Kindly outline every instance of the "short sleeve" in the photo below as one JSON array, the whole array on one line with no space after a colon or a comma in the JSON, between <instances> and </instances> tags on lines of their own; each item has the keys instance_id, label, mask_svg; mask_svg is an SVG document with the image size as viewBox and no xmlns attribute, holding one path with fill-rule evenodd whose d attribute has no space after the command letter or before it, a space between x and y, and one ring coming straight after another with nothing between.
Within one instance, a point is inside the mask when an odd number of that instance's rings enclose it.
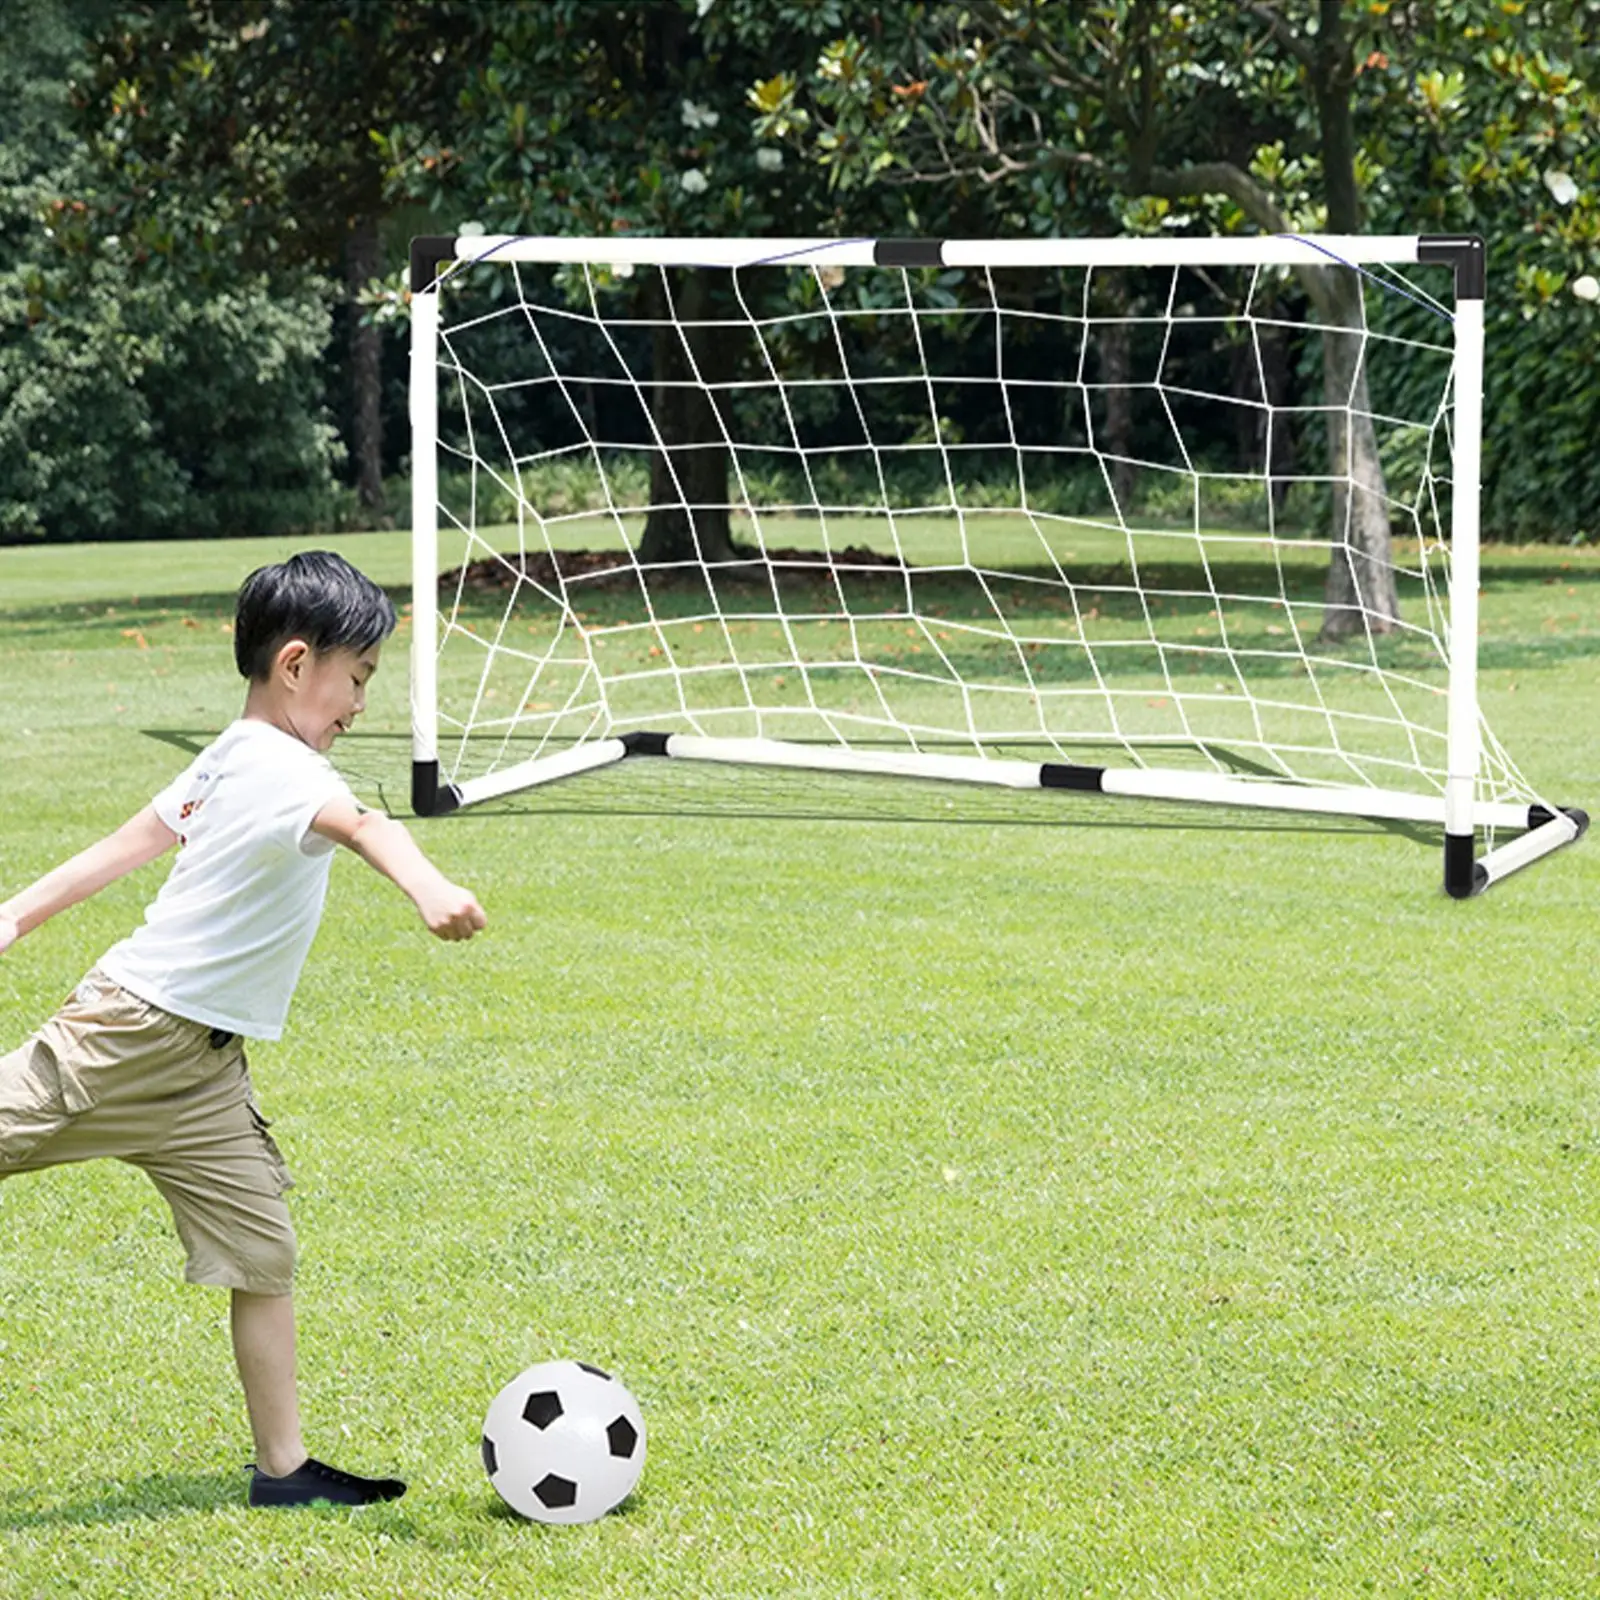
<instances>
[{"instance_id":1,"label":"short sleeve","mask_svg":"<svg viewBox=\"0 0 1600 1600\"><path fill-rule=\"evenodd\" d=\"M181 832L183 813L196 772L197 762L192 764L153 797L150 805L163 824L175 833Z\"/></svg>"},{"instance_id":2,"label":"short sleeve","mask_svg":"<svg viewBox=\"0 0 1600 1600\"><path fill-rule=\"evenodd\" d=\"M359 805L346 782L326 761L313 755L307 761L294 763L292 773L287 774L280 792L273 833L284 847L311 855L321 854L333 848L332 842L310 833L311 826L319 812L330 802L342 800Z\"/></svg>"}]
</instances>

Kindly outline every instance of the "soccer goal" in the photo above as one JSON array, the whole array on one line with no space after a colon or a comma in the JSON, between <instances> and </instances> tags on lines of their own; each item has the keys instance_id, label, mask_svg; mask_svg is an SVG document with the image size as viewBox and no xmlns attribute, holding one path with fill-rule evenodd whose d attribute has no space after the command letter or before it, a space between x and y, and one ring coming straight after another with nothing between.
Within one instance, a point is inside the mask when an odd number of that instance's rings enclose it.
<instances>
[{"instance_id":1,"label":"soccer goal","mask_svg":"<svg viewBox=\"0 0 1600 1600\"><path fill-rule=\"evenodd\" d=\"M1537 795L1483 721L1477 695L1484 254L1477 239L1336 236L1022 241L609 239L466 236L412 242L413 809L427 816L640 757L1034 788L1069 820L1073 791L1355 817L1440 831L1447 892L1461 898L1581 835L1588 818Z\"/></svg>"}]
</instances>

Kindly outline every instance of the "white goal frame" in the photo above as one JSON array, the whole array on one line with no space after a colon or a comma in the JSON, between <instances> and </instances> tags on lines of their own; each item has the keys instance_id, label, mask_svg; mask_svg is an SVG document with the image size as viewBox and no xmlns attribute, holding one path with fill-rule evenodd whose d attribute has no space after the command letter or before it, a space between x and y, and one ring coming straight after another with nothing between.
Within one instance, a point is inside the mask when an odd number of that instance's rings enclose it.
<instances>
[{"instance_id":1,"label":"white goal frame","mask_svg":"<svg viewBox=\"0 0 1600 1600\"><path fill-rule=\"evenodd\" d=\"M1466 237L1316 236L1022 240L1017 241L768 239L764 240L477 236L415 238L411 254L411 366L413 589L411 676L414 812L426 817L641 754L681 759L919 777L1021 788L1051 788L1437 825L1444 831L1444 888L1461 899L1581 836L1589 819L1577 808L1485 801L1477 794L1481 754L1477 675L1480 471L1484 364L1484 255L1481 240ZM1443 794L1271 781L1155 766L1121 768L739 738L629 730L456 784L440 779L438 683L440 292L455 264L494 261L524 263L743 268L791 261L808 267L1217 267L1444 264L1455 271L1454 350L1446 768ZM1480 829L1495 830L1494 848L1479 858L1474 842Z\"/></svg>"}]
</instances>

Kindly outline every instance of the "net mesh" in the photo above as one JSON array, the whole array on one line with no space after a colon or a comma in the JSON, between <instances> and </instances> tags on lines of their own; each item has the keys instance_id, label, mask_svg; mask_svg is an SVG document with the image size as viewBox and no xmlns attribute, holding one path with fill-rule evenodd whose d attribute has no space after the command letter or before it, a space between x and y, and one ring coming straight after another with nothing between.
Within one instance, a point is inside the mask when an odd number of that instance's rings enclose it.
<instances>
[{"instance_id":1,"label":"net mesh","mask_svg":"<svg viewBox=\"0 0 1600 1600\"><path fill-rule=\"evenodd\" d=\"M1360 285L1354 325L1325 331L1283 268L906 269L760 264L729 270L487 262L453 268L442 287L439 384L440 564L438 747L443 777L458 784L634 729L975 756L1201 769L1249 780L1441 792L1444 784L1453 402L1451 310L1422 285L1428 270L1332 268ZM1339 637L1328 635L1327 576L1354 519L1377 507L1390 529L1386 560L1361 566ZM1521 802L1531 791L1485 726L1479 799ZM1351 465L1358 435L1378 468Z\"/></svg>"}]
</instances>

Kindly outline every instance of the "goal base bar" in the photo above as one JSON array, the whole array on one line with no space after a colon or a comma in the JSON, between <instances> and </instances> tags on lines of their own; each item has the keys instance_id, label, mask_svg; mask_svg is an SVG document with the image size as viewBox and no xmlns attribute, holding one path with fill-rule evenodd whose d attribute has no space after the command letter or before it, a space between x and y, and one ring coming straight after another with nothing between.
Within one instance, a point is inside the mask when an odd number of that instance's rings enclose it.
<instances>
[{"instance_id":1,"label":"goal base bar","mask_svg":"<svg viewBox=\"0 0 1600 1600\"><path fill-rule=\"evenodd\" d=\"M1529 807L1530 820L1527 832L1474 861L1471 857L1472 836L1447 836L1446 889L1454 898L1464 898L1481 892L1510 873L1579 838L1586 832L1589 820L1586 813L1576 808L1562 808L1553 813L1543 806ZM1452 873L1450 851L1458 837L1462 838L1467 846L1465 867L1458 865Z\"/></svg>"},{"instance_id":2,"label":"goal base bar","mask_svg":"<svg viewBox=\"0 0 1600 1600\"><path fill-rule=\"evenodd\" d=\"M530 759L460 784L440 783L438 761L419 759L413 761L412 810L418 817L441 816L460 808L611 764L631 753L622 738L600 739L551 756Z\"/></svg>"},{"instance_id":3,"label":"goal base bar","mask_svg":"<svg viewBox=\"0 0 1600 1600\"><path fill-rule=\"evenodd\" d=\"M525 761L461 784L441 783L437 760L419 758L413 763L413 809L418 816L433 816L638 756L855 774L905 777L1018 789L1059 789L1152 799L1445 826L1445 797L1356 787L1314 786L1157 767L1119 768L903 751L876 751L757 738L714 738L687 734L635 731ZM1590 820L1582 810L1503 802L1476 805L1473 818L1479 826L1518 831L1520 836L1475 859L1473 834L1446 834L1445 889L1454 898L1466 898L1544 855L1583 836Z\"/></svg>"}]
</instances>

